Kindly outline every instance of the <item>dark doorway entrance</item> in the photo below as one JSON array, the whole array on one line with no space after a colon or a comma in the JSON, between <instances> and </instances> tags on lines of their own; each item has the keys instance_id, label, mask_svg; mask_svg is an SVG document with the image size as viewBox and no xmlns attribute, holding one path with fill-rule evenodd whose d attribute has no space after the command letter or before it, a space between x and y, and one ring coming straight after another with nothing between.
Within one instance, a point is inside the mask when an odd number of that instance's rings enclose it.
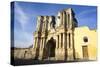
<instances>
[{"instance_id":1,"label":"dark doorway entrance","mask_svg":"<svg viewBox=\"0 0 100 67\"><path fill-rule=\"evenodd\" d=\"M47 54L49 55L46 55L50 58L51 57L55 57L55 52L56 42L53 38L53 37L49 40L48 41L46 47L47 45Z\"/></svg>"}]
</instances>

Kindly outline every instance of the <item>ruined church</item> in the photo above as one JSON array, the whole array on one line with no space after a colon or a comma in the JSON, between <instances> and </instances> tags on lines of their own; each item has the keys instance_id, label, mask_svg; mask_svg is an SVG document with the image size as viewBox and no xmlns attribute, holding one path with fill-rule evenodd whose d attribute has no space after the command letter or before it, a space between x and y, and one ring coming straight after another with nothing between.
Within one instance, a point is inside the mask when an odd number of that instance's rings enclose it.
<instances>
[{"instance_id":1,"label":"ruined church","mask_svg":"<svg viewBox=\"0 0 100 67\"><path fill-rule=\"evenodd\" d=\"M78 27L78 23L76 17L75 19L75 14L73 10L71 9L73 8L69 8L62 10L58 12L57 16L38 16L37 18L37 22L36 31L34 33L34 45L32 51L33 49L33 55L34 53L33 57L36 59L41 60L66 60L71 61L79 59L90 60L88 59L93 60L97 59L96 58L96 48L97 40L96 42L97 35L96 30L91 30L86 26Z\"/></svg>"}]
</instances>

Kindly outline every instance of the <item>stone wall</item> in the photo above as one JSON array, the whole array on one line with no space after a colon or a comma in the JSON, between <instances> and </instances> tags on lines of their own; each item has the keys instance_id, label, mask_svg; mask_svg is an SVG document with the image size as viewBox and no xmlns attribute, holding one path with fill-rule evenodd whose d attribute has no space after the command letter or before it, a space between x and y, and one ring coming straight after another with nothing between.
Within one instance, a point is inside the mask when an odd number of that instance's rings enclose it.
<instances>
[{"instance_id":1,"label":"stone wall","mask_svg":"<svg viewBox=\"0 0 100 67\"><path fill-rule=\"evenodd\" d=\"M33 50L32 52L33 48L13 48L15 49L11 49L12 55L13 53L12 57L15 59L34 59L34 52Z\"/></svg>"}]
</instances>

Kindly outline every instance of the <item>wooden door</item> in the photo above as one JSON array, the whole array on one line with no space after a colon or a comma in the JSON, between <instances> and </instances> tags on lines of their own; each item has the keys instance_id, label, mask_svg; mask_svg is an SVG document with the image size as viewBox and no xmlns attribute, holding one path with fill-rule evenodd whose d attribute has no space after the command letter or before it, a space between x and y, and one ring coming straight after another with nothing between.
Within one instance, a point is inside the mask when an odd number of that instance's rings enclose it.
<instances>
[{"instance_id":1,"label":"wooden door","mask_svg":"<svg viewBox=\"0 0 100 67\"><path fill-rule=\"evenodd\" d=\"M82 46L83 54L83 59L88 60L88 47L86 46Z\"/></svg>"}]
</instances>

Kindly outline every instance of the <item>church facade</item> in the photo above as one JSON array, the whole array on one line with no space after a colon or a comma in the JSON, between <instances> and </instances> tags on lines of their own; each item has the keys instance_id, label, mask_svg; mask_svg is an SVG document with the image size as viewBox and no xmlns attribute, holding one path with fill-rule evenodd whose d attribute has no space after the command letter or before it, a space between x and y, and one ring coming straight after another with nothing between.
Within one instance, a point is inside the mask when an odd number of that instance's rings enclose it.
<instances>
[{"instance_id":1,"label":"church facade","mask_svg":"<svg viewBox=\"0 0 100 67\"><path fill-rule=\"evenodd\" d=\"M44 60L66 60L71 61L76 60L80 59L78 60L96 60L96 53L97 35L96 30L90 30L87 26L79 27L78 28L78 23L76 17L75 19L75 14L73 10L71 9L73 8L67 8L69 9L65 9L61 11L59 11L57 16L38 16L37 19L37 25L36 29L37 29L34 33L34 45L32 50L33 52L33 56L35 59Z\"/></svg>"}]
</instances>

